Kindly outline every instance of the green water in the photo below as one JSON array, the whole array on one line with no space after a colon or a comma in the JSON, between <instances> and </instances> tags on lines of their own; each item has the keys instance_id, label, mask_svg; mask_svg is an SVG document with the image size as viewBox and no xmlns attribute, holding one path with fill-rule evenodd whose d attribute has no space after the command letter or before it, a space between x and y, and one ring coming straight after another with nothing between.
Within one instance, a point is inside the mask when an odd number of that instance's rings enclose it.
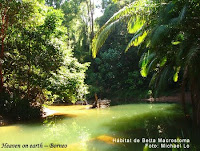
<instances>
[{"instance_id":1,"label":"green water","mask_svg":"<svg viewBox=\"0 0 200 151\"><path fill-rule=\"evenodd\" d=\"M183 115L179 106L175 104L131 104L127 105L114 106L106 109L90 109L90 110L82 108L56 107L56 109L63 112L54 116L47 117L43 121L23 124L16 124L9 126L0 127L0 144L4 143L21 145L19 149L15 148L0 148L0 151L50 151L68 150L73 151L120 151L141 151L145 150L144 143L113 143L113 139L120 138L132 139L137 138L141 140L143 138L159 138L157 137L166 138L190 138L190 123L186 122L182 117ZM57 144L66 144L69 146L65 149L57 148L51 148L48 145L52 143ZM30 148L31 143L37 145L32 147L38 147L37 144L42 144L42 148ZM22 148L22 144L28 144L27 148ZM155 150L173 150L171 149L152 149Z\"/></svg>"}]
</instances>

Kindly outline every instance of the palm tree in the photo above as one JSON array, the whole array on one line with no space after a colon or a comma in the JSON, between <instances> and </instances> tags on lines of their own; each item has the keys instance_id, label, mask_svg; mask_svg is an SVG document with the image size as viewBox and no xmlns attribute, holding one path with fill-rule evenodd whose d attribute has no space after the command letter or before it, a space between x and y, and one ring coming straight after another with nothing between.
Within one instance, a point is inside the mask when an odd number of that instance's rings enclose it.
<instances>
[{"instance_id":1,"label":"palm tree","mask_svg":"<svg viewBox=\"0 0 200 151\"><path fill-rule=\"evenodd\" d=\"M193 112L193 120L198 127L200 127L200 81L198 77L200 74L200 67L199 69L200 61L200 47L199 43L200 39L200 27L199 29L200 18L198 15L200 12L199 2L195 1L179 0L135 0L134 2L122 9L111 17L102 28L98 31L93 40L92 47L93 57L95 58L98 51L118 22L123 21L127 24L127 28L129 33L133 34L133 37L127 46L126 51L132 46L138 47L138 52L141 56L140 66L141 68L141 76L146 77L150 72L154 72L150 84L158 91L165 82L172 79L176 82L181 78L182 82L181 86L182 94L182 102L184 111L186 114L185 99L185 86L189 85L191 96Z\"/></svg>"}]
</instances>

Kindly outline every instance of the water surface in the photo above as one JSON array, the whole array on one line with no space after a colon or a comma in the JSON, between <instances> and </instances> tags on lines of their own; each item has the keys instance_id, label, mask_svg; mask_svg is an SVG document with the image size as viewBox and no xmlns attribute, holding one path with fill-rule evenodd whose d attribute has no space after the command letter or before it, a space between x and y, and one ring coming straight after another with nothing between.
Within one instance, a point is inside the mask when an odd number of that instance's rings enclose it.
<instances>
[{"instance_id":1,"label":"water surface","mask_svg":"<svg viewBox=\"0 0 200 151\"><path fill-rule=\"evenodd\" d=\"M182 118L183 114L180 107L175 104L130 104L128 105L119 105L104 109L86 109L86 106L52 106L48 108L51 110L55 110L54 115L46 117L43 121L18 124L16 124L9 126L0 127L0 143L17 144L21 145L25 144L29 145L29 148L23 149L24 148L16 149L1 148L0 151L30 151L28 150L35 151L69 151L118 151L143 151L144 147L144 143L117 143L113 142L113 139L120 138L132 139L136 138L140 139L145 138L156 138L161 137L166 138L189 137L190 133L190 125ZM63 149L59 148L51 148L48 146L52 143L57 144L68 144L67 148ZM42 148L37 148L40 143L40 146L42 142ZM30 148L31 143L35 148ZM157 151L161 149L153 149Z\"/></svg>"}]
</instances>

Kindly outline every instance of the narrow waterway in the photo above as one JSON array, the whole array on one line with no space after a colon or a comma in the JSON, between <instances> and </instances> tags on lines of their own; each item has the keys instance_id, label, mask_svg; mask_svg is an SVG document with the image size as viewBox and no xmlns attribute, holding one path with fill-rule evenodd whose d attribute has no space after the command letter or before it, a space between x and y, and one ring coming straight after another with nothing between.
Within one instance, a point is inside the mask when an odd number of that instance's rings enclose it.
<instances>
[{"instance_id":1,"label":"narrow waterway","mask_svg":"<svg viewBox=\"0 0 200 151\"><path fill-rule=\"evenodd\" d=\"M59 150L68 151L118 151L141 151L145 150L144 146L145 144L142 140L142 138L150 139L165 138L188 138L190 135L190 124L182 118L183 114L180 107L176 104L165 104L139 104L119 105L104 109L89 109L85 106L51 106L47 108L53 111L51 116L47 116L43 121L33 122L23 124L23 123L0 127L0 143L2 147L3 142L5 146L12 144L18 144L21 146L14 146L17 148L0 148L0 151L44 151L61 151ZM140 140L140 142L132 142L136 139ZM121 143L118 142L117 138L121 138ZM65 148L56 147L58 144ZM172 149L163 149L167 151ZM153 149L160 151L159 147L158 149Z\"/></svg>"}]
</instances>

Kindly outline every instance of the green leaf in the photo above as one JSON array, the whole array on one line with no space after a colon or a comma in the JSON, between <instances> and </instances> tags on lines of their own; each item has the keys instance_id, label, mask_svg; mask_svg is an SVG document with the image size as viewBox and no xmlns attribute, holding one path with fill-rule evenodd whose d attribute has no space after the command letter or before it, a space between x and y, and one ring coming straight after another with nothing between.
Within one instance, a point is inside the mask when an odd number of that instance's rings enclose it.
<instances>
[{"instance_id":1,"label":"green leaf","mask_svg":"<svg viewBox=\"0 0 200 151\"><path fill-rule=\"evenodd\" d=\"M172 151L178 151L178 149L176 148L172 148Z\"/></svg>"},{"instance_id":2,"label":"green leaf","mask_svg":"<svg viewBox=\"0 0 200 151\"><path fill-rule=\"evenodd\" d=\"M93 58L97 58L96 57L98 51L104 43L113 29L114 29L116 24L120 21L118 20L115 21L107 26L101 31L95 35L95 37L92 41L92 52Z\"/></svg>"},{"instance_id":3,"label":"green leaf","mask_svg":"<svg viewBox=\"0 0 200 151\"><path fill-rule=\"evenodd\" d=\"M167 57L166 56L161 60L160 67L162 67L166 64L167 60Z\"/></svg>"},{"instance_id":4,"label":"green leaf","mask_svg":"<svg viewBox=\"0 0 200 151\"><path fill-rule=\"evenodd\" d=\"M180 71L180 68L182 67L178 67L177 66L176 71L173 77L174 82L177 82L178 80L178 75Z\"/></svg>"},{"instance_id":5,"label":"green leaf","mask_svg":"<svg viewBox=\"0 0 200 151\"><path fill-rule=\"evenodd\" d=\"M152 71L153 69L154 71L159 60L158 58L154 58L149 64L147 69L148 73Z\"/></svg>"},{"instance_id":6,"label":"green leaf","mask_svg":"<svg viewBox=\"0 0 200 151\"><path fill-rule=\"evenodd\" d=\"M148 34L148 31L145 31L143 34L141 33L138 34L132 38L125 50L126 53L130 47L135 46L139 46L145 39Z\"/></svg>"},{"instance_id":7,"label":"green leaf","mask_svg":"<svg viewBox=\"0 0 200 151\"><path fill-rule=\"evenodd\" d=\"M119 21L124 21L126 22L130 20L127 20L134 16L138 16L138 13L142 13L140 15L141 17L143 13L144 14L146 15L146 12L149 12L150 7L152 10L155 6L154 3L148 3L148 1L146 0L136 0L130 4L127 6L126 6L113 15L101 28L96 34L92 42L92 49L93 57L95 58L98 51L101 47L107 38L110 33L111 32L106 32L103 30L107 30L110 28L111 30L112 25ZM129 26L130 30L130 32L134 33L134 32L139 30L145 22L143 19L138 19L138 22L133 26ZM136 40L133 44L136 46L138 46L145 38L147 34L148 33L144 33L143 35ZM131 43L130 45L132 46ZM109 26L111 27L108 27Z\"/></svg>"},{"instance_id":8,"label":"green leaf","mask_svg":"<svg viewBox=\"0 0 200 151\"><path fill-rule=\"evenodd\" d=\"M143 149L143 151L148 151L149 150L148 146L145 145Z\"/></svg>"},{"instance_id":9,"label":"green leaf","mask_svg":"<svg viewBox=\"0 0 200 151\"><path fill-rule=\"evenodd\" d=\"M174 42L175 41L171 42L173 46L174 45L177 45L181 43L180 41L176 41Z\"/></svg>"},{"instance_id":10,"label":"green leaf","mask_svg":"<svg viewBox=\"0 0 200 151\"><path fill-rule=\"evenodd\" d=\"M142 77L147 77L147 67L146 66L142 66L140 73L141 73Z\"/></svg>"},{"instance_id":11,"label":"green leaf","mask_svg":"<svg viewBox=\"0 0 200 151\"><path fill-rule=\"evenodd\" d=\"M141 69L140 73L142 77L147 77L148 71L147 73L148 69L147 71L147 65L148 63L147 58L148 54L147 53L144 57L142 62Z\"/></svg>"},{"instance_id":12,"label":"green leaf","mask_svg":"<svg viewBox=\"0 0 200 151\"><path fill-rule=\"evenodd\" d=\"M135 40L133 44L135 45L133 46L139 46L145 39L148 34L148 31L145 31L143 34L136 39Z\"/></svg>"},{"instance_id":13,"label":"green leaf","mask_svg":"<svg viewBox=\"0 0 200 151\"><path fill-rule=\"evenodd\" d=\"M128 23L128 32L131 34L133 34L137 32L144 26L145 22L145 21L138 17L137 16L135 20L135 17L132 17Z\"/></svg>"},{"instance_id":14,"label":"green leaf","mask_svg":"<svg viewBox=\"0 0 200 151\"><path fill-rule=\"evenodd\" d=\"M159 43L160 45L160 43L165 37L168 33L169 32L169 28L168 25L160 25L156 27L155 28L153 34L152 32L151 43L152 46L157 46Z\"/></svg>"}]
</instances>

